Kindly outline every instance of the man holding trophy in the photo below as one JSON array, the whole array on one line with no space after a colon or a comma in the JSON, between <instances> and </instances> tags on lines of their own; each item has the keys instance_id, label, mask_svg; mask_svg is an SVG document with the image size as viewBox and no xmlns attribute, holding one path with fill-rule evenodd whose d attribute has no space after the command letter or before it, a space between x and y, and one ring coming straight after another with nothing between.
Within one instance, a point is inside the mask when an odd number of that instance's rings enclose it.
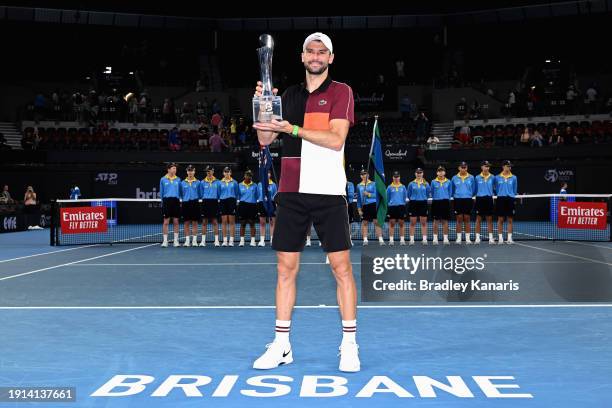
<instances>
[{"instance_id":1,"label":"man holding trophy","mask_svg":"<svg viewBox=\"0 0 612 408\"><path fill-rule=\"evenodd\" d=\"M272 247L277 251L278 273L276 292L276 323L275 338L266 351L252 366L257 369L270 369L294 361L289 338L292 312L296 297L296 282L301 252L304 248L308 229L313 224L328 257L337 285L337 296L342 321L343 335L340 351L339 370L349 372L360 371L360 364L356 339L356 313L357 293L350 260L351 241L345 193L346 177L343 162L344 145L350 127L354 122L354 102L352 90L347 84L333 81L329 75L329 66L335 60L331 38L322 33L313 33L304 40L301 60L306 71L304 83L291 86L279 98L271 82L271 66L274 43L270 35L262 35L260 39L262 46L259 50L262 80L258 82L253 100L253 116L260 144L269 146L280 134L283 138L280 185L275 199L277 203L277 220Z\"/></svg>"}]
</instances>

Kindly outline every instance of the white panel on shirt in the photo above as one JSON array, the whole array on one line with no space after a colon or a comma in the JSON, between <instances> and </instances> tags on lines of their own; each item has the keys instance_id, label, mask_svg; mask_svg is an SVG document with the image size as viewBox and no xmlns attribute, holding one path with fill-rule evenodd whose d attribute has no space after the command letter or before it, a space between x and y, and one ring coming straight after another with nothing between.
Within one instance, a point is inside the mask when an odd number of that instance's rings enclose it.
<instances>
[{"instance_id":1,"label":"white panel on shirt","mask_svg":"<svg viewBox=\"0 0 612 408\"><path fill-rule=\"evenodd\" d=\"M302 193L332 195L346 195L346 185L347 181L345 171L343 164L344 154L344 146L338 151L316 145L305 140L302 140L301 149L300 172L300 179L299 192Z\"/></svg>"}]
</instances>

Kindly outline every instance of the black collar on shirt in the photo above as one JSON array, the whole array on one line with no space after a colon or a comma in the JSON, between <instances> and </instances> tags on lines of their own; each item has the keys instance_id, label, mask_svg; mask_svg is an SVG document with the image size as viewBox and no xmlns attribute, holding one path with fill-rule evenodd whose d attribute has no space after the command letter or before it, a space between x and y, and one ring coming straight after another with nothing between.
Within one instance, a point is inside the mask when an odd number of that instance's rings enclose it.
<instances>
[{"instance_id":1,"label":"black collar on shirt","mask_svg":"<svg viewBox=\"0 0 612 408\"><path fill-rule=\"evenodd\" d=\"M331 75L330 77L329 73L327 77L320 86L315 90L310 93L316 93L325 92L332 82ZM305 85L305 82L303 82L300 84L303 91L309 92Z\"/></svg>"}]
</instances>

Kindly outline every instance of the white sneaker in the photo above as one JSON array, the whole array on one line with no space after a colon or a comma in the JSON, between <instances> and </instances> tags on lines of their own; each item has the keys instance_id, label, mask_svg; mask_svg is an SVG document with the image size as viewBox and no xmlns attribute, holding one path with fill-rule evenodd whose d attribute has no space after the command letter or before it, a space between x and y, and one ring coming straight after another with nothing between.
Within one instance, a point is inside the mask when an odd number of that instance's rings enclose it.
<instances>
[{"instance_id":1,"label":"white sneaker","mask_svg":"<svg viewBox=\"0 0 612 408\"><path fill-rule=\"evenodd\" d=\"M282 344L279 342L274 342L266 345L267 351L253 363L253 368L264 370L275 368L281 365L289 364L293 362L293 357L290 343Z\"/></svg>"},{"instance_id":2,"label":"white sneaker","mask_svg":"<svg viewBox=\"0 0 612 408\"><path fill-rule=\"evenodd\" d=\"M179 240L175 240L173 244L174 247L179 247L180 245L178 241Z\"/></svg>"},{"instance_id":3,"label":"white sneaker","mask_svg":"<svg viewBox=\"0 0 612 408\"><path fill-rule=\"evenodd\" d=\"M251 240L249 245L252 247L258 246L257 245L257 244L255 240Z\"/></svg>"},{"instance_id":4,"label":"white sneaker","mask_svg":"<svg viewBox=\"0 0 612 408\"><path fill-rule=\"evenodd\" d=\"M489 239L489 245L495 245L496 243L494 239Z\"/></svg>"},{"instance_id":5,"label":"white sneaker","mask_svg":"<svg viewBox=\"0 0 612 408\"><path fill-rule=\"evenodd\" d=\"M219 247L220 245L219 241L215 241L214 244L215 247Z\"/></svg>"},{"instance_id":6,"label":"white sneaker","mask_svg":"<svg viewBox=\"0 0 612 408\"><path fill-rule=\"evenodd\" d=\"M422 245L428 245L428 241L427 240L423 240L422 243Z\"/></svg>"},{"instance_id":7,"label":"white sneaker","mask_svg":"<svg viewBox=\"0 0 612 408\"><path fill-rule=\"evenodd\" d=\"M450 241L448 239L444 239L443 242L444 245L450 245Z\"/></svg>"},{"instance_id":8,"label":"white sneaker","mask_svg":"<svg viewBox=\"0 0 612 408\"><path fill-rule=\"evenodd\" d=\"M386 245L384 241L383 240L379 240L379 246L384 246Z\"/></svg>"},{"instance_id":9,"label":"white sneaker","mask_svg":"<svg viewBox=\"0 0 612 408\"><path fill-rule=\"evenodd\" d=\"M223 247L227 247L228 245L229 244L225 241L222 241L224 242L220 245Z\"/></svg>"},{"instance_id":10,"label":"white sneaker","mask_svg":"<svg viewBox=\"0 0 612 408\"><path fill-rule=\"evenodd\" d=\"M481 241L480 237L477 237L474 242L474 244L478 244L477 245L481 243Z\"/></svg>"},{"instance_id":11,"label":"white sneaker","mask_svg":"<svg viewBox=\"0 0 612 408\"><path fill-rule=\"evenodd\" d=\"M261 247L265 247L265 241L261 240L260 239L258 246Z\"/></svg>"},{"instance_id":12,"label":"white sneaker","mask_svg":"<svg viewBox=\"0 0 612 408\"><path fill-rule=\"evenodd\" d=\"M234 242L232 241L231 240L228 244L228 246L233 247L234 247Z\"/></svg>"},{"instance_id":13,"label":"white sneaker","mask_svg":"<svg viewBox=\"0 0 612 408\"><path fill-rule=\"evenodd\" d=\"M415 241L411 240L408 242L408 246L409 245L411 246L415 244Z\"/></svg>"},{"instance_id":14,"label":"white sneaker","mask_svg":"<svg viewBox=\"0 0 612 408\"><path fill-rule=\"evenodd\" d=\"M506 240L506 243L509 244L514 244L514 242L512 238L510 238Z\"/></svg>"},{"instance_id":15,"label":"white sneaker","mask_svg":"<svg viewBox=\"0 0 612 408\"><path fill-rule=\"evenodd\" d=\"M468 238L467 240L466 238L466 245L472 245L472 241Z\"/></svg>"},{"instance_id":16,"label":"white sneaker","mask_svg":"<svg viewBox=\"0 0 612 408\"><path fill-rule=\"evenodd\" d=\"M395 245L394 241L389 241L388 245L390 246L394 246Z\"/></svg>"},{"instance_id":17,"label":"white sneaker","mask_svg":"<svg viewBox=\"0 0 612 408\"><path fill-rule=\"evenodd\" d=\"M406 244L405 240L400 240L400 246L405 246Z\"/></svg>"},{"instance_id":18,"label":"white sneaker","mask_svg":"<svg viewBox=\"0 0 612 408\"><path fill-rule=\"evenodd\" d=\"M359 347L356 343L347 341L342 343L339 349L340 350L339 357L340 357L339 370L345 372L356 372L360 371L360 362L358 354Z\"/></svg>"},{"instance_id":19,"label":"white sneaker","mask_svg":"<svg viewBox=\"0 0 612 408\"><path fill-rule=\"evenodd\" d=\"M169 242L166 241L162 242L161 247L165 247L164 248L168 247L168 243Z\"/></svg>"},{"instance_id":20,"label":"white sneaker","mask_svg":"<svg viewBox=\"0 0 612 408\"><path fill-rule=\"evenodd\" d=\"M240 241L238 246L240 247L244 247L245 243L242 239L241 241Z\"/></svg>"},{"instance_id":21,"label":"white sneaker","mask_svg":"<svg viewBox=\"0 0 612 408\"><path fill-rule=\"evenodd\" d=\"M308 239L305 246L308 247L312 246L311 245L311 241L309 240Z\"/></svg>"},{"instance_id":22,"label":"white sneaker","mask_svg":"<svg viewBox=\"0 0 612 408\"><path fill-rule=\"evenodd\" d=\"M183 245L185 247L189 247L191 246L190 239L186 239L186 240Z\"/></svg>"},{"instance_id":23,"label":"white sneaker","mask_svg":"<svg viewBox=\"0 0 612 408\"><path fill-rule=\"evenodd\" d=\"M368 246L369 245L369 241L365 241L364 239L363 244L363 246Z\"/></svg>"},{"instance_id":24,"label":"white sneaker","mask_svg":"<svg viewBox=\"0 0 612 408\"><path fill-rule=\"evenodd\" d=\"M433 240L432 243L434 245L438 245L439 243L440 242L436 239L437 240Z\"/></svg>"},{"instance_id":25,"label":"white sneaker","mask_svg":"<svg viewBox=\"0 0 612 408\"><path fill-rule=\"evenodd\" d=\"M504 243L503 237L502 239L499 239L498 242L499 245L503 245Z\"/></svg>"},{"instance_id":26,"label":"white sneaker","mask_svg":"<svg viewBox=\"0 0 612 408\"><path fill-rule=\"evenodd\" d=\"M455 241L457 245L460 245L461 243L461 239L459 238Z\"/></svg>"},{"instance_id":27,"label":"white sneaker","mask_svg":"<svg viewBox=\"0 0 612 408\"><path fill-rule=\"evenodd\" d=\"M205 247L206 245L206 240L203 236L202 239L202 240L199 246L201 247Z\"/></svg>"}]
</instances>

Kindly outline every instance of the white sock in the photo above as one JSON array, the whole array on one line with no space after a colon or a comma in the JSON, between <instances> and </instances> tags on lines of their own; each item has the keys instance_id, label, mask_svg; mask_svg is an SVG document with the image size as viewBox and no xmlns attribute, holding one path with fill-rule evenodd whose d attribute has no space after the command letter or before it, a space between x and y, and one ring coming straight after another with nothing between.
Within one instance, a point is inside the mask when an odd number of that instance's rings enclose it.
<instances>
[{"instance_id":1,"label":"white sock","mask_svg":"<svg viewBox=\"0 0 612 408\"><path fill-rule=\"evenodd\" d=\"M275 337L274 342L289 343L289 337L291 321L276 320L275 326Z\"/></svg>"},{"instance_id":2,"label":"white sock","mask_svg":"<svg viewBox=\"0 0 612 408\"><path fill-rule=\"evenodd\" d=\"M382 236L379 237L379 242L384 242L384 240Z\"/></svg>"},{"instance_id":3,"label":"white sock","mask_svg":"<svg viewBox=\"0 0 612 408\"><path fill-rule=\"evenodd\" d=\"M392 235L389 239L389 242L392 243L394 242L394 238Z\"/></svg>"},{"instance_id":4,"label":"white sock","mask_svg":"<svg viewBox=\"0 0 612 408\"><path fill-rule=\"evenodd\" d=\"M232 236L233 237L229 237L229 242L232 243L234 242L234 237Z\"/></svg>"},{"instance_id":5,"label":"white sock","mask_svg":"<svg viewBox=\"0 0 612 408\"><path fill-rule=\"evenodd\" d=\"M168 234L163 234L163 242L166 243L168 242Z\"/></svg>"},{"instance_id":6,"label":"white sock","mask_svg":"<svg viewBox=\"0 0 612 408\"><path fill-rule=\"evenodd\" d=\"M493 241L494 239L493 233L489 233L489 241Z\"/></svg>"},{"instance_id":7,"label":"white sock","mask_svg":"<svg viewBox=\"0 0 612 408\"><path fill-rule=\"evenodd\" d=\"M461 241L462 239L462 233L457 233L456 241L457 239L457 241Z\"/></svg>"},{"instance_id":8,"label":"white sock","mask_svg":"<svg viewBox=\"0 0 612 408\"><path fill-rule=\"evenodd\" d=\"M342 342L351 342L356 343L356 320L342 320L343 335Z\"/></svg>"},{"instance_id":9,"label":"white sock","mask_svg":"<svg viewBox=\"0 0 612 408\"><path fill-rule=\"evenodd\" d=\"M409 238L410 242L414 242L414 236L411 235Z\"/></svg>"},{"instance_id":10,"label":"white sock","mask_svg":"<svg viewBox=\"0 0 612 408\"><path fill-rule=\"evenodd\" d=\"M307 244L311 244L311 238L309 237L307 237Z\"/></svg>"},{"instance_id":11,"label":"white sock","mask_svg":"<svg viewBox=\"0 0 612 408\"><path fill-rule=\"evenodd\" d=\"M507 236L508 236L508 240L512 240L512 233L508 233Z\"/></svg>"},{"instance_id":12,"label":"white sock","mask_svg":"<svg viewBox=\"0 0 612 408\"><path fill-rule=\"evenodd\" d=\"M178 242L179 236L179 234L178 233L174 233L174 241L177 242Z\"/></svg>"},{"instance_id":13,"label":"white sock","mask_svg":"<svg viewBox=\"0 0 612 408\"><path fill-rule=\"evenodd\" d=\"M255 244L255 237L251 237L250 242L251 244Z\"/></svg>"},{"instance_id":14,"label":"white sock","mask_svg":"<svg viewBox=\"0 0 612 408\"><path fill-rule=\"evenodd\" d=\"M443 236L443 240L446 241L448 241L448 235L444 234Z\"/></svg>"},{"instance_id":15,"label":"white sock","mask_svg":"<svg viewBox=\"0 0 612 408\"><path fill-rule=\"evenodd\" d=\"M428 239L427 235L423 235L422 238L424 242L428 241Z\"/></svg>"},{"instance_id":16,"label":"white sock","mask_svg":"<svg viewBox=\"0 0 612 408\"><path fill-rule=\"evenodd\" d=\"M499 241L503 241L503 234L498 234L499 238Z\"/></svg>"},{"instance_id":17,"label":"white sock","mask_svg":"<svg viewBox=\"0 0 612 408\"><path fill-rule=\"evenodd\" d=\"M368 238L366 237L364 237L363 240L364 242L368 242Z\"/></svg>"},{"instance_id":18,"label":"white sock","mask_svg":"<svg viewBox=\"0 0 612 408\"><path fill-rule=\"evenodd\" d=\"M467 242L471 242L471 238L469 233L465 233L465 241Z\"/></svg>"},{"instance_id":19,"label":"white sock","mask_svg":"<svg viewBox=\"0 0 612 408\"><path fill-rule=\"evenodd\" d=\"M438 236L437 234L433 234L433 241L438 241Z\"/></svg>"},{"instance_id":20,"label":"white sock","mask_svg":"<svg viewBox=\"0 0 612 408\"><path fill-rule=\"evenodd\" d=\"M245 238L244 237L240 237L240 243L243 244L244 244L245 240Z\"/></svg>"},{"instance_id":21,"label":"white sock","mask_svg":"<svg viewBox=\"0 0 612 408\"><path fill-rule=\"evenodd\" d=\"M185 237L185 243L189 243L188 244L191 242L190 237L191 236L187 235Z\"/></svg>"},{"instance_id":22,"label":"white sock","mask_svg":"<svg viewBox=\"0 0 612 408\"><path fill-rule=\"evenodd\" d=\"M405 242L405 240L404 236L401 236L400 238L400 242Z\"/></svg>"},{"instance_id":23,"label":"white sock","mask_svg":"<svg viewBox=\"0 0 612 408\"><path fill-rule=\"evenodd\" d=\"M261 235L260 237L260 241L263 242L265 241L265 236Z\"/></svg>"},{"instance_id":24,"label":"white sock","mask_svg":"<svg viewBox=\"0 0 612 408\"><path fill-rule=\"evenodd\" d=\"M480 233L476 233L475 235L475 239L478 240L480 240L481 236L480 238Z\"/></svg>"},{"instance_id":25,"label":"white sock","mask_svg":"<svg viewBox=\"0 0 612 408\"><path fill-rule=\"evenodd\" d=\"M197 235L194 235L192 238L192 243L194 246L198 244L197 237ZM205 238L202 239L205 240Z\"/></svg>"},{"instance_id":26,"label":"white sock","mask_svg":"<svg viewBox=\"0 0 612 408\"><path fill-rule=\"evenodd\" d=\"M217 242L219 241L219 236L218 235L214 235L214 239L216 243Z\"/></svg>"},{"instance_id":27,"label":"white sock","mask_svg":"<svg viewBox=\"0 0 612 408\"><path fill-rule=\"evenodd\" d=\"M223 238L223 243L227 243L228 239L225 235Z\"/></svg>"}]
</instances>

